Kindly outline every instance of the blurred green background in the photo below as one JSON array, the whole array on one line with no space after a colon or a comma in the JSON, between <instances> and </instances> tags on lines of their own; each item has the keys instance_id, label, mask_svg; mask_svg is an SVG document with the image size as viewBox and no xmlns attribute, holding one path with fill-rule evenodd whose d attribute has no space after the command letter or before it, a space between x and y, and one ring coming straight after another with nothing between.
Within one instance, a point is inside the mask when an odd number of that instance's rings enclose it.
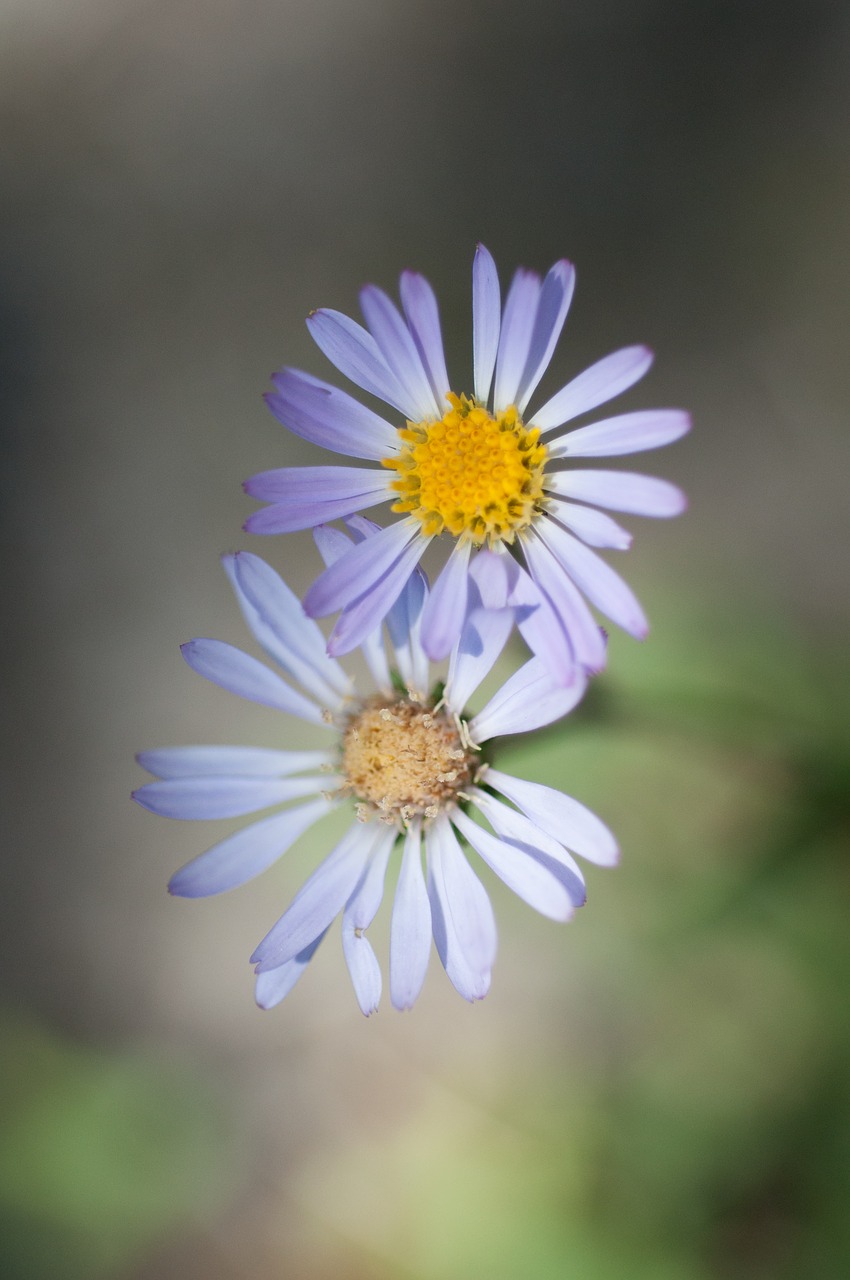
<instances>
[{"instance_id":1,"label":"blurred green background","mask_svg":"<svg viewBox=\"0 0 850 1280\"><path fill-rule=\"evenodd\" d=\"M4 754L0 1142L0 1272L5 1280L272 1280L278 1278L677 1280L839 1280L850 1273L850 1053L848 557L847 553L850 11L845 3L583 0L571 5L317 0L3 0L0 4L0 391L3 427ZM131 806L134 749L196 741L289 744L294 726L195 680L176 647L193 634L246 642L216 555L250 545L303 589L318 567L308 536L263 541L240 533L246 475L320 455L281 430L259 400L271 370L286 362L330 377L301 320L312 305L352 310L365 279L392 289L402 267L424 270L440 296L451 373L469 377L469 264L480 238L508 273L568 256L578 264L578 293L542 395L609 350L640 340L657 349L657 366L622 408L680 404L694 410L694 435L638 465L686 486L692 510L674 524L628 521L638 537L624 567L654 623L645 646L613 635L610 668L563 727L504 744L499 764L584 799L618 832L624 857L617 871L589 870L589 905L565 928L536 917L489 878L502 938L490 996L471 1008L452 991L435 958L415 1012L360 1017L334 939L281 1009L255 1009L248 957L330 838L320 829L259 881L208 903L171 901L163 891L170 872L218 838L223 824L167 824ZM375 944L386 953L386 911Z\"/></svg>"}]
</instances>

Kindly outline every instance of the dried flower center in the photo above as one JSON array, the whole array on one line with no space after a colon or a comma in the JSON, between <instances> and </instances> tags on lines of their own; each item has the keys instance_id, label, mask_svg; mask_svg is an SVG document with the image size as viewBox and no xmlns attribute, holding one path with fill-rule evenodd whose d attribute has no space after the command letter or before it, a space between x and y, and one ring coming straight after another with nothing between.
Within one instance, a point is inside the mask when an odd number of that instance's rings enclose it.
<instances>
[{"instance_id":1,"label":"dried flower center","mask_svg":"<svg viewBox=\"0 0 850 1280\"><path fill-rule=\"evenodd\" d=\"M373 704L366 707L349 722L342 741L342 769L350 789L366 807L363 817L375 812L391 821L399 817L406 822L418 815L433 817L470 781L474 766L474 753L464 746L456 722L445 710L435 711L406 698L392 703Z\"/></svg>"},{"instance_id":2,"label":"dried flower center","mask_svg":"<svg viewBox=\"0 0 850 1280\"><path fill-rule=\"evenodd\" d=\"M452 407L439 421L411 424L398 431L403 444L396 458L384 459L382 465L399 473L392 486L401 496L392 510L414 514L428 537L446 531L455 536L465 535L475 544L512 542L517 532L530 524L543 493L543 471L547 455L547 447L539 442L539 429L525 427L513 405L495 418L484 408L469 398L448 393Z\"/></svg>"}]
</instances>

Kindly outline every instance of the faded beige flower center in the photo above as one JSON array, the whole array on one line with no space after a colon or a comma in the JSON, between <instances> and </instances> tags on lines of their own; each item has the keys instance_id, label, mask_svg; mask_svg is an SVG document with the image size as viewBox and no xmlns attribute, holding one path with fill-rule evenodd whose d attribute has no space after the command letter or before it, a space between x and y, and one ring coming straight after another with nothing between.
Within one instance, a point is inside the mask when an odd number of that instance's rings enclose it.
<instances>
[{"instance_id":1,"label":"faded beige flower center","mask_svg":"<svg viewBox=\"0 0 850 1280\"><path fill-rule=\"evenodd\" d=\"M472 778L476 753L464 746L456 721L443 709L436 711L408 699L368 705L351 719L342 738L342 769L351 792L367 807L362 816L367 817L375 811L390 821L399 817L405 822L416 816L435 817Z\"/></svg>"}]
</instances>

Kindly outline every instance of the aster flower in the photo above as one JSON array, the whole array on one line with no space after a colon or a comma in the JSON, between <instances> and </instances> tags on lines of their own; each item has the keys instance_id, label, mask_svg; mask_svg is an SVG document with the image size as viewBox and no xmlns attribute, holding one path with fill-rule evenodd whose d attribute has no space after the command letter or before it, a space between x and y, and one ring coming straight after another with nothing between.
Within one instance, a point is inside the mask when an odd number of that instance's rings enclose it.
<instances>
[{"instance_id":1,"label":"aster flower","mask_svg":"<svg viewBox=\"0 0 850 1280\"><path fill-rule=\"evenodd\" d=\"M251 515L245 526L249 532L271 534L303 529L387 502L399 517L375 538L348 551L318 578L304 600L307 613L315 618L342 611L329 641L329 654L340 655L360 644L392 606L431 540L443 536L454 544L422 617L423 650L435 661L445 658L460 635L473 566L478 565L489 607L513 606L525 640L562 684L571 681L574 663L592 672L605 665L604 639L587 602L635 637L644 638L648 626L641 606L623 579L592 548L624 550L632 536L599 508L652 517L673 517L685 508L683 493L666 481L638 474L567 467L572 460L634 453L672 442L689 430L689 417L680 410L645 410L623 414L566 431L562 427L629 389L646 373L654 356L644 345L621 348L588 368L527 417L527 407L550 361L571 302L575 276L572 264L559 260L542 280L527 269L516 272L502 311L496 266L489 252L479 244L473 264L473 374L471 395L448 378L436 298L425 278L407 270L400 279L402 315L384 292L370 284L359 295L367 328L335 310L315 310L306 322L321 351L358 387L386 402L395 412L388 421L336 387L289 367L272 376L276 390L265 397L271 410L288 429L320 446L381 466L284 468L260 473L246 482L247 493L270 504Z\"/></svg>"},{"instance_id":2,"label":"aster flower","mask_svg":"<svg viewBox=\"0 0 850 1280\"><path fill-rule=\"evenodd\" d=\"M401 1010L414 1004L425 978L432 936L449 978L462 996L471 1001L486 995L496 951L496 928L489 898L472 864L480 858L520 897L545 916L564 922L585 899L584 880L573 853L606 866L616 861L617 847L609 830L585 806L551 788L510 776L486 764L481 745L501 735L523 732L551 722L573 708L583 692L584 678L559 688L535 657L515 672L475 715L467 715L466 704L496 660L513 625L512 610L484 610L472 584L473 603L451 656L444 691L429 692L430 668L419 637L429 589L420 570L411 575L386 619L393 649L388 650L379 627L361 646L376 687L364 695L355 691L340 665L325 653L321 633L277 574L257 556L238 552L223 561L246 621L258 643L300 690L255 658L219 640L196 639L183 646L184 658L195 671L234 693L325 728L329 742L323 750L278 750L236 746L190 746L142 752L138 761L159 779L141 787L133 796L144 807L167 818L196 819L235 817L274 807L275 811L227 837L179 871L168 886L173 894L195 899L242 885L269 867L313 824L336 808L349 809L352 824L255 950L257 1002L266 1009L280 1002L297 982L334 920L341 913L343 950L360 1007L366 1015L378 1007L382 984L380 967L366 933L381 903L387 866L397 846L401 857L391 919L390 986L392 1004ZM316 538L329 564L350 551L351 541L341 530L319 529ZM366 520L354 518L351 531L363 542L374 534Z\"/></svg>"}]
</instances>

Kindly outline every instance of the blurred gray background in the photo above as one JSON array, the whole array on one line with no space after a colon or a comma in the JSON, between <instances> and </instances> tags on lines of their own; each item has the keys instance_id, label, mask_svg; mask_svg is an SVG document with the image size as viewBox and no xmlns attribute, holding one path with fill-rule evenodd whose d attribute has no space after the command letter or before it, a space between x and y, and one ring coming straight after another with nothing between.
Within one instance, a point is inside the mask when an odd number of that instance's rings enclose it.
<instances>
[{"instance_id":1,"label":"blurred gray background","mask_svg":"<svg viewBox=\"0 0 850 1280\"><path fill-rule=\"evenodd\" d=\"M0 1144L0 1213L8 1275L226 1280L239 1276L579 1277L837 1276L850 1267L835 1200L842 1184L846 1029L836 1000L846 978L846 740L837 658L849 613L847 535L850 243L850 9L843 3L609 0L568 4L345 0L0 0L0 374L4 561L3 1054L11 1135ZM424 271L439 295L451 375L462 390L471 368L470 266L478 239L494 252L503 276L566 256L578 265L577 295L544 394L611 349L640 340L656 348L657 366L622 407L691 407L693 436L637 465L683 484L693 505L684 519L640 528L626 567L654 623L647 646L616 641L597 705L548 746L550 781L592 803L623 836L624 868L590 877L591 905L564 931L494 894L503 942L490 997L468 1009L434 962L415 1013L360 1018L334 942L277 1012L255 1010L247 957L322 850L304 844L269 877L204 904L168 900L167 876L221 833L155 819L130 805L137 748L196 741L286 742L293 727L201 684L182 664L177 644L195 634L245 642L217 554L250 546L304 589L319 567L309 536L248 538L241 480L261 469L321 458L268 415L259 397L284 362L334 380L302 323L312 306L356 312L357 288L368 279L392 290L403 267ZM772 837L802 830L777 864Z\"/></svg>"}]
</instances>

